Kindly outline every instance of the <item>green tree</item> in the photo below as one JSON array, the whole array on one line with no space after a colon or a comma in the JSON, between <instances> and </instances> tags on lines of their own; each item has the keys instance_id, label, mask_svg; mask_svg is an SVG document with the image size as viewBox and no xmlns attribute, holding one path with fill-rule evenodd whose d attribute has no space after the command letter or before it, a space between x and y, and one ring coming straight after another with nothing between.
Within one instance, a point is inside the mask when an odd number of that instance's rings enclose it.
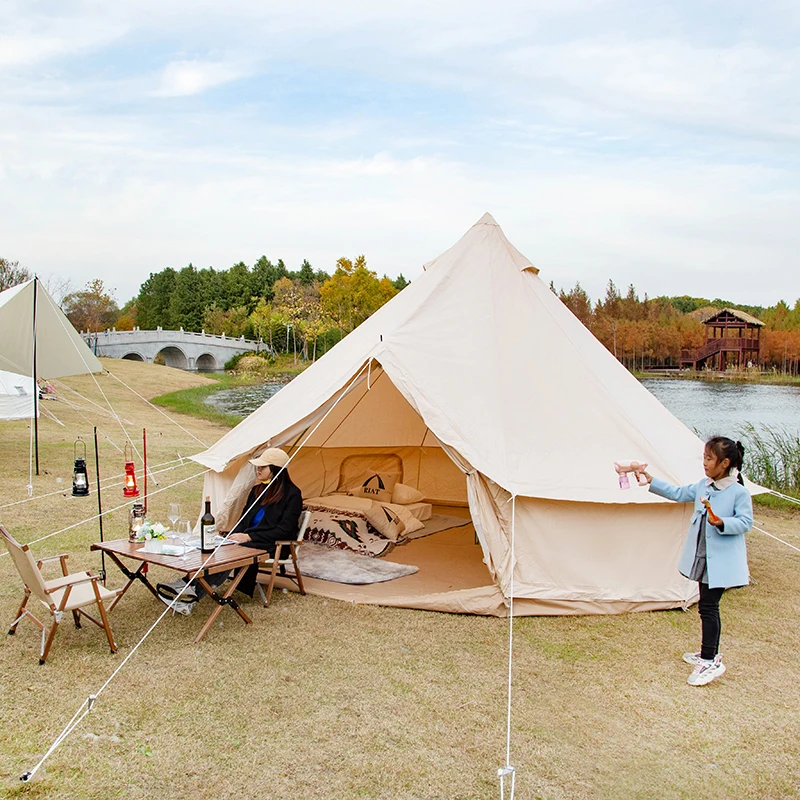
<instances>
[{"instance_id":1,"label":"green tree","mask_svg":"<svg viewBox=\"0 0 800 800\"><path fill-rule=\"evenodd\" d=\"M251 296L268 300L273 299L273 287L275 282L281 278L288 277L288 273L285 268L281 260L278 264L274 264L263 255L254 265L251 274Z\"/></svg>"},{"instance_id":2,"label":"green tree","mask_svg":"<svg viewBox=\"0 0 800 800\"><path fill-rule=\"evenodd\" d=\"M229 269L225 275L226 279L226 289L224 297L224 309L245 306L252 312L257 302L253 301L252 284L252 279L249 268L244 262L238 262Z\"/></svg>"},{"instance_id":3,"label":"green tree","mask_svg":"<svg viewBox=\"0 0 800 800\"><path fill-rule=\"evenodd\" d=\"M246 336L252 333L252 329L247 306L238 306L224 311L214 303L204 310L202 328L208 333L235 337Z\"/></svg>"},{"instance_id":4,"label":"green tree","mask_svg":"<svg viewBox=\"0 0 800 800\"><path fill-rule=\"evenodd\" d=\"M205 305L201 292L201 280L196 268L190 263L176 274L174 285L169 301L167 324L162 323L162 327L173 329L183 328L184 330L199 332L202 328Z\"/></svg>"},{"instance_id":5,"label":"green tree","mask_svg":"<svg viewBox=\"0 0 800 800\"><path fill-rule=\"evenodd\" d=\"M299 271L297 273L296 278L303 286L312 286L316 280L314 271L312 265L306 260L304 260Z\"/></svg>"},{"instance_id":6,"label":"green tree","mask_svg":"<svg viewBox=\"0 0 800 800\"><path fill-rule=\"evenodd\" d=\"M168 330L173 326L170 317L170 303L177 276L176 270L169 267L158 273L151 273L148 279L141 285L139 293L136 299L137 317L137 325L144 330L154 330L159 326Z\"/></svg>"}]
</instances>

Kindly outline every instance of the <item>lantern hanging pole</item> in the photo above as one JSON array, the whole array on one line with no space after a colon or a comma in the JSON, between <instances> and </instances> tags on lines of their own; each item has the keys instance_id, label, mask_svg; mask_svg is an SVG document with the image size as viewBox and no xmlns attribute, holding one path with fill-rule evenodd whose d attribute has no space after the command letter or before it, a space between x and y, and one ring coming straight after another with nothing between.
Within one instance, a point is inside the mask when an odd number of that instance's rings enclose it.
<instances>
[{"instance_id":1,"label":"lantern hanging pole","mask_svg":"<svg viewBox=\"0 0 800 800\"><path fill-rule=\"evenodd\" d=\"M148 494L147 487L147 449L146 428L143 428L143 469L144 493L143 502L146 513L147 511L147 498Z\"/></svg>"},{"instance_id":2,"label":"lantern hanging pole","mask_svg":"<svg viewBox=\"0 0 800 800\"><path fill-rule=\"evenodd\" d=\"M37 363L37 312L38 282L38 276L34 276L33 303L33 366L32 371L34 395L34 413L33 417L35 448L35 474L39 477L39 454L38 431L38 404L39 400L38 396Z\"/></svg>"},{"instance_id":3,"label":"lantern hanging pole","mask_svg":"<svg viewBox=\"0 0 800 800\"><path fill-rule=\"evenodd\" d=\"M98 505L98 514L100 539L101 543L104 541L103 520L99 463L99 454L97 428L98 427L94 426L94 436L95 458ZM105 586L106 580L105 557L105 551L101 551L101 577Z\"/></svg>"}]
</instances>

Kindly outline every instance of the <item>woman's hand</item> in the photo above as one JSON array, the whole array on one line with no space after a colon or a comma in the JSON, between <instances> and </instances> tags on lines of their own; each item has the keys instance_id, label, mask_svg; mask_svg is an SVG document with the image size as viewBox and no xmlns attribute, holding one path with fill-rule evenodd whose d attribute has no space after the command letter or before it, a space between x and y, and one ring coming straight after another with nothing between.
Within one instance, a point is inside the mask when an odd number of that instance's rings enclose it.
<instances>
[{"instance_id":1,"label":"woman's hand","mask_svg":"<svg viewBox=\"0 0 800 800\"><path fill-rule=\"evenodd\" d=\"M246 543L252 541L250 535L243 533L236 533L228 536L229 540L239 543Z\"/></svg>"}]
</instances>

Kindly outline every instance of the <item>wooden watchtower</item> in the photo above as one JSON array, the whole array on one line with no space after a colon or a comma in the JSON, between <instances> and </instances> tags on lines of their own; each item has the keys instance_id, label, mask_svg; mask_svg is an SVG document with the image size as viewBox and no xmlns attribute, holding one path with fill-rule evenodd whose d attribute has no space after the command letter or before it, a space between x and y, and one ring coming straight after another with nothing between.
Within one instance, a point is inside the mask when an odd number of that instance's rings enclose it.
<instances>
[{"instance_id":1,"label":"wooden watchtower","mask_svg":"<svg viewBox=\"0 0 800 800\"><path fill-rule=\"evenodd\" d=\"M701 369L708 368L724 371L731 366L741 368L751 364L760 365L760 331L765 323L744 312L725 308L716 312L704 321L706 328L706 344L697 350L682 350L680 364L681 368Z\"/></svg>"}]
</instances>

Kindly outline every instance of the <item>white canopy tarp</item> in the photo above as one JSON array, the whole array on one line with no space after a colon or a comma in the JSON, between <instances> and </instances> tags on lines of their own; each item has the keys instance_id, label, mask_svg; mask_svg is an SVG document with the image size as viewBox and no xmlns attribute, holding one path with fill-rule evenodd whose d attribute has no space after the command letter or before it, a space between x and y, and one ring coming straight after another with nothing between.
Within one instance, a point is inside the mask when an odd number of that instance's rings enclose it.
<instances>
[{"instance_id":1,"label":"white canopy tarp","mask_svg":"<svg viewBox=\"0 0 800 800\"><path fill-rule=\"evenodd\" d=\"M34 375L34 328L36 332L36 368L35 373L37 378L57 378L77 374L102 371L101 364L38 279L32 279L0 293L0 369L24 375ZM34 297L37 301L34 318Z\"/></svg>"},{"instance_id":2,"label":"white canopy tarp","mask_svg":"<svg viewBox=\"0 0 800 800\"><path fill-rule=\"evenodd\" d=\"M538 276L538 271L509 241L488 213L450 249L426 266L423 274L319 360L195 460L211 468L204 487L223 516L235 513L252 479L246 460L266 447L284 446L293 455L290 472L307 497L336 491L344 461L355 456L390 452L403 461L404 482L417 486L431 502L468 503L494 592L476 589L466 604L477 613L494 613L509 598L512 576L520 613L579 613L683 606L696 597L696 587L677 573L677 561L690 512L638 488L620 492L613 461L636 459L649 463L652 472L674 483L690 483L702 475L702 442L652 395L591 334ZM464 593L456 601L443 596L403 600L392 604L457 611L465 607ZM516 559L512 565L510 541L514 530Z\"/></svg>"},{"instance_id":3,"label":"white canopy tarp","mask_svg":"<svg viewBox=\"0 0 800 800\"><path fill-rule=\"evenodd\" d=\"M34 412L34 383L32 377L17 374L4 371L0 371L0 420L12 420L33 418Z\"/></svg>"}]
</instances>

